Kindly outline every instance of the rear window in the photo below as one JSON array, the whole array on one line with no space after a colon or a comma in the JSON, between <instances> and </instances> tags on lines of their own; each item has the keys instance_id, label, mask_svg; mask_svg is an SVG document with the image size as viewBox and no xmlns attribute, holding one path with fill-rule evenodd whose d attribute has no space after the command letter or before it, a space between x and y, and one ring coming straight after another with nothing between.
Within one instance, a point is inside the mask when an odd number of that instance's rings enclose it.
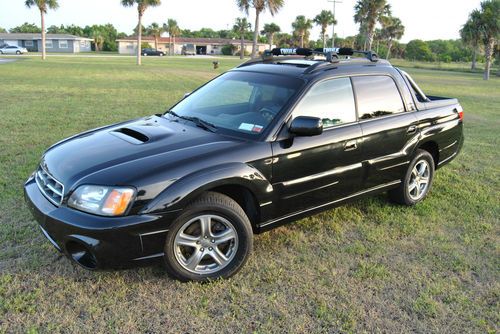
<instances>
[{"instance_id":1,"label":"rear window","mask_svg":"<svg viewBox=\"0 0 500 334\"><path fill-rule=\"evenodd\" d=\"M360 120L370 119L398 113L405 111L404 105L401 96L393 79L388 76L361 76L359 77L352 77L355 92L358 105L358 116Z\"/></svg>"}]
</instances>

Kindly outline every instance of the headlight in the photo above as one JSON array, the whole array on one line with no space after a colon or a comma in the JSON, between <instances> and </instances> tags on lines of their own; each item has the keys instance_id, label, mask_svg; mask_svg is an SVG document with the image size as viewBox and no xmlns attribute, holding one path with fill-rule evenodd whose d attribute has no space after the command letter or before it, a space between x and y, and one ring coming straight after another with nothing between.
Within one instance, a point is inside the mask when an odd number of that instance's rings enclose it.
<instances>
[{"instance_id":1,"label":"headlight","mask_svg":"<svg viewBox=\"0 0 500 334\"><path fill-rule=\"evenodd\" d=\"M73 192L68 201L68 206L69 206L82 211L94 214L108 216L119 216L125 213L129 207L135 195L135 191L133 188L123 187L112 187L89 185L84 185L79 187Z\"/></svg>"}]
</instances>

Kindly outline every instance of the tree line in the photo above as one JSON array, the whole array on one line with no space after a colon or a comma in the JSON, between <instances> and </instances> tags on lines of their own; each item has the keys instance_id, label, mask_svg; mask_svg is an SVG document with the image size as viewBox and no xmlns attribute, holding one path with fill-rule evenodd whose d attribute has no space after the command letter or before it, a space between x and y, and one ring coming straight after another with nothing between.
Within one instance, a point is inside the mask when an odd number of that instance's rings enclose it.
<instances>
[{"instance_id":1,"label":"tree line","mask_svg":"<svg viewBox=\"0 0 500 334\"><path fill-rule=\"evenodd\" d=\"M282 31L280 27L274 23L266 23L261 31L260 17L262 13L268 12L275 17L284 6L286 0L235 0L235 5L247 16L236 19L232 29L216 31L210 28L203 28L197 31L180 28L175 20L170 19L164 24L153 23L147 27L143 27L142 20L144 13L148 8L159 6L162 0L119 0L123 6L136 8L138 22L134 31L137 37L138 45L142 46L142 35L154 36L156 47L162 32L168 32L175 44L175 37L194 37L239 39L244 50L243 40L252 40L252 58L257 56L257 43L267 43L281 47L304 46L314 47L343 46L366 50L374 50L389 60L391 55L412 60L449 62L454 61L471 61L471 68L475 69L478 59L485 62L485 79L489 79L489 72L495 57L499 58L500 22L500 0L483 0L479 8L470 13L469 18L460 31L461 40L437 40L431 41L413 40L406 44L398 43L404 34L405 28L400 19L392 15L391 6L387 0L357 0L354 7L355 13L353 19L359 26L358 35L341 38L337 36L328 36L327 30L338 23L331 10L323 10L313 18L308 18L303 15L297 16L291 25L291 32ZM112 24L79 27L74 25L57 27L52 25L45 29L45 15L49 9L56 10L59 6L58 0L25 0L26 7L37 7L41 14L41 29L33 24L26 23L9 31L14 32L42 32L42 58L45 59L45 32L54 33L66 33L93 38L95 51L117 51L116 39L123 38L127 34L119 33ZM319 40L310 40L310 31L315 24L322 30ZM253 28L247 17L251 11L255 14ZM141 62L140 46L137 51L137 64ZM243 50L239 57L244 56ZM6 31L0 27L0 32Z\"/></svg>"}]
</instances>

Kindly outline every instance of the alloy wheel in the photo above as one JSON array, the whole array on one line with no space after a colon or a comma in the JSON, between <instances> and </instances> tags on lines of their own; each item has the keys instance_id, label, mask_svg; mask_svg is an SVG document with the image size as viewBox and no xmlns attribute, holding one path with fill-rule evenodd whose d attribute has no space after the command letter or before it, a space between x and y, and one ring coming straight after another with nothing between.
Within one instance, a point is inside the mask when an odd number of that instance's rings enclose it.
<instances>
[{"instance_id":1,"label":"alloy wheel","mask_svg":"<svg viewBox=\"0 0 500 334\"><path fill-rule=\"evenodd\" d=\"M430 180L430 168L429 163L425 160L419 160L414 166L411 172L410 178L408 184L408 194L412 200L417 201L421 199L426 193L428 189Z\"/></svg>"},{"instance_id":2,"label":"alloy wheel","mask_svg":"<svg viewBox=\"0 0 500 334\"><path fill-rule=\"evenodd\" d=\"M190 220L179 229L174 240L174 251L177 262L187 271L198 274L210 274L220 271L230 263L236 254L238 247L238 236L235 228L231 222L225 218L212 214L204 214L196 217Z\"/></svg>"}]
</instances>

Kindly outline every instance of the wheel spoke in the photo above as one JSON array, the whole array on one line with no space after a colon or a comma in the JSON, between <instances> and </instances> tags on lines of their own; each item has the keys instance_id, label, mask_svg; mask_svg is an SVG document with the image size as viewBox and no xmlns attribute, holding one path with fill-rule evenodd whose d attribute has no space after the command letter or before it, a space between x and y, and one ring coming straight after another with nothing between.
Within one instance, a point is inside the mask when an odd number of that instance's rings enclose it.
<instances>
[{"instance_id":1,"label":"wheel spoke","mask_svg":"<svg viewBox=\"0 0 500 334\"><path fill-rule=\"evenodd\" d=\"M212 235L211 234L211 217L209 216L203 216L201 217L200 218L201 236L201 237L208 236Z\"/></svg>"},{"instance_id":2,"label":"wheel spoke","mask_svg":"<svg viewBox=\"0 0 500 334\"><path fill-rule=\"evenodd\" d=\"M195 251L191 256L185 263L186 267L192 270L196 270L195 269L198 265L202 259L204 255L204 253L200 251Z\"/></svg>"},{"instance_id":3,"label":"wheel spoke","mask_svg":"<svg viewBox=\"0 0 500 334\"><path fill-rule=\"evenodd\" d=\"M408 187L410 193L418 186L417 182L413 181L415 182L413 182L409 185L409 189Z\"/></svg>"},{"instance_id":4,"label":"wheel spoke","mask_svg":"<svg viewBox=\"0 0 500 334\"><path fill-rule=\"evenodd\" d=\"M228 260L228 259L216 246L209 254L219 266L221 266L225 264Z\"/></svg>"},{"instance_id":5,"label":"wheel spoke","mask_svg":"<svg viewBox=\"0 0 500 334\"><path fill-rule=\"evenodd\" d=\"M418 170L418 174L419 176L423 176L426 171L427 167L427 164L425 162L421 162L418 166L419 166Z\"/></svg>"},{"instance_id":6,"label":"wheel spoke","mask_svg":"<svg viewBox=\"0 0 500 334\"><path fill-rule=\"evenodd\" d=\"M424 185L428 184L429 180L429 177L421 177L420 180L420 184L424 184Z\"/></svg>"},{"instance_id":7,"label":"wheel spoke","mask_svg":"<svg viewBox=\"0 0 500 334\"><path fill-rule=\"evenodd\" d=\"M420 184L418 183L416 183L416 192L415 196L416 198L420 197L421 189Z\"/></svg>"},{"instance_id":8,"label":"wheel spoke","mask_svg":"<svg viewBox=\"0 0 500 334\"><path fill-rule=\"evenodd\" d=\"M416 177L417 175L418 177L418 170L416 165L412 170L412 175Z\"/></svg>"},{"instance_id":9,"label":"wheel spoke","mask_svg":"<svg viewBox=\"0 0 500 334\"><path fill-rule=\"evenodd\" d=\"M199 239L199 237L192 236L182 232L177 236L176 241L177 245L186 246L196 248L197 246L197 242Z\"/></svg>"},{"instance_id":10,"label":"wheel spoke","mask_svg":"<svg viewBox=\"0 0 500 334\"><path fill-rule=\"evenodd\" d=\"M235 232L231 229L227 229L213 236L213 240L214 240L216 245L218 245L229 241L235 238Z\"/></svg>"}]
</instances>

